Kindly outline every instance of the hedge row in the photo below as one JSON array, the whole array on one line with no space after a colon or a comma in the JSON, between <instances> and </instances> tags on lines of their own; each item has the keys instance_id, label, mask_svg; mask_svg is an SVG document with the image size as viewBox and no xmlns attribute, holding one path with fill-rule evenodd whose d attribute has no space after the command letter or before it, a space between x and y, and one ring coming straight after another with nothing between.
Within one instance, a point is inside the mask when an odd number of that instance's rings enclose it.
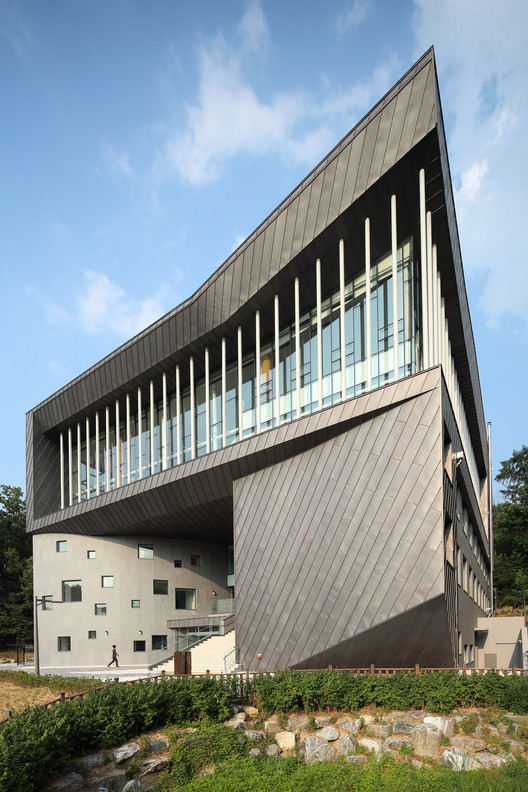
<instances>
[{"instance_id":1,"label":"hedge row","mask_svg":"<svg viewBox=\"0 0 528 792\"><path fill-rule=\"evenodd\" d=\"M323 670L310 672L279 672L272 676L267 674L257 675L250 684L256 703L265 714L276 712L310 711L330 709L349 711L359 709L364 706L375 705L390 710L423 709L445 714L460 706L497 707L519 714L528 714L528 677L514 676L502 676L493 672L480 675L466 675L453 671L443 671L432 673L397 672L389 676L358 675L350 671L332 671Z\"/></svg>"}]
</instances>

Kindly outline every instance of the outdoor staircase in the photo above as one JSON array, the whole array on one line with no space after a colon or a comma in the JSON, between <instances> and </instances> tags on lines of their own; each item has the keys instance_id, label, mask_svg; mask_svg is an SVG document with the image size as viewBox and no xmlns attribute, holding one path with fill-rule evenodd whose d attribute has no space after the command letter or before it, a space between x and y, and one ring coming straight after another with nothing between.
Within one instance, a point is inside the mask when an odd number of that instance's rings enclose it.
<instances>
[{"instance_id":1,"label":"outdoor staircase","mask_svg":"<svg viewBox=\"0 0 528 792\"><path fill-rule=\"evenodd\" d=\"M205 673L208 669L213 674L229 672L234 670L235 662L235 655L234 651L236 642L235 634L235 630L233 629L224 635L213 635L202 641L197 645L189 650L191 653L191 668L193 674ZM163 670L169 673L173 673L174 669L174 663L172 658L157 666L155 671L158 673ZM229 654L227 668L225 668L224 657Z\"/></svg>"}]
</instances>

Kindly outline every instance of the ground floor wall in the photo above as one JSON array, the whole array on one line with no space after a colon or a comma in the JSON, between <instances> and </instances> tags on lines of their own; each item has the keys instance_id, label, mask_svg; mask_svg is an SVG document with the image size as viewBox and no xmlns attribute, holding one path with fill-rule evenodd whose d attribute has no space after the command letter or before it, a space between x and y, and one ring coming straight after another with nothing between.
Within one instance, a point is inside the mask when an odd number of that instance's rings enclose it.
<instances>
[{"instance_id":1,"label":"ground floor wall","mask_svg":"<svg viewBox=\"0 0 528 792\"><path fill-rule=\"evenodd\" d=\"M156 647L167 645L166 656L174 649L174 632L167 628L167 619L185 619L211 615L217 601L232 596L226 585L226 546L143 536L119 537L89 537L59 533L34 536L34 591L39 599L56 600L38 606L38 631L41 667L97 667L110 662L112 645L116 643L120 665L145 665L161 653Z\"/></svg>"}]
</instances>

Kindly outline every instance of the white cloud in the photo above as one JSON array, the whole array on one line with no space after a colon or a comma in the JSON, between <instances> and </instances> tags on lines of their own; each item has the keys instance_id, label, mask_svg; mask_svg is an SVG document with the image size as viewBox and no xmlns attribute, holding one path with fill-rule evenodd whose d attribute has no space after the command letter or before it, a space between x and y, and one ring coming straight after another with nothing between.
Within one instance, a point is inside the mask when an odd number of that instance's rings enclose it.
<instances>
[{"instance_id":1,"label":"white cloud","mask_svg":"<svg viewBox=\"0 0 528 792\"><path fill-rule=\"evenodd\" d=\"M245 46L249 51L253 51L260 55L264 55L267 49L269 41L269 32L267 23L261 7L257 0L251 0L248 4L247 9L239 25L238 30L242 37Z\"/></svg>"},{"instance_id":2,"label":"white cloud","mask_svg":"<svg viewBox=\"0 0 528 792\"><path fill-rule=\"evenodd\" d=\"M350 28L358 27L366 18L371 8L372 4L371 0L353 0L352 4L348 3L345 9L338 15L337 26L340 33L344 33Z\"/></svg>"},{"instance_id":3,"label":"white cloud","mask_svg":"<svg viewBox=\"0 0 528 792\"><path fill-rule=\"evenodd\" d=\"M488 163L486 159L482 161L474 163L461 174L461 184L455 191L455 197L457 205L461 206L466 203L473 203L477 195L481 188L483 181L488 169Z\"/></svg>"},{"instance_id":4,"label":"white cloud","mask_svg":"<svg viewBox=\"0 0 528 792\"><path fill-rule=\"evenodd\" d=\"M29 49L34 45L34 36L24 16L21 12L21 4L12 0L4 0L0 5L0 34L5 38L16 54L20 57Z\"/></svg>"},{"instance_id":5,"label":"white cloud","mask_svg":"<svg viewBox=\"0 0 528 792\"><path fill-rule=\"evenodd\" d=\"M118 152L111 144L106 141L102 141L100 145L100 155L105 163L106 169L109 175L113 177L125 177L131 179L134 174L129 162L129 156L127 152Z\"/></svg>"}]
</instances>

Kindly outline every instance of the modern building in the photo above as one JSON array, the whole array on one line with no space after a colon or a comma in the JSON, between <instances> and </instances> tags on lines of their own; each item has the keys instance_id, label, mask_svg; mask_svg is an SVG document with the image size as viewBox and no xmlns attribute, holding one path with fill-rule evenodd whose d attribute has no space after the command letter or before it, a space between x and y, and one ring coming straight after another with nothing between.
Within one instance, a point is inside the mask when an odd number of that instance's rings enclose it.
<instances>
[{"instance_id":1,"label":"modern building","mask_svg":"<svg viewBox=\"0 0 528 792\"><path fill-rule=\"evenodd\" d=\"M234 631L242 669L293 667L448 666L474 662L477 622L490 606L490 549L487 439L475 350L465 286L433 50L429 51L189 299L34 408L27 415L27 525L34 538L35 592L40 601L39 628L41 665L91 666L107 662L114 642L124 665L145 665L206 634Z\"/></svg>"}]
</instances>

